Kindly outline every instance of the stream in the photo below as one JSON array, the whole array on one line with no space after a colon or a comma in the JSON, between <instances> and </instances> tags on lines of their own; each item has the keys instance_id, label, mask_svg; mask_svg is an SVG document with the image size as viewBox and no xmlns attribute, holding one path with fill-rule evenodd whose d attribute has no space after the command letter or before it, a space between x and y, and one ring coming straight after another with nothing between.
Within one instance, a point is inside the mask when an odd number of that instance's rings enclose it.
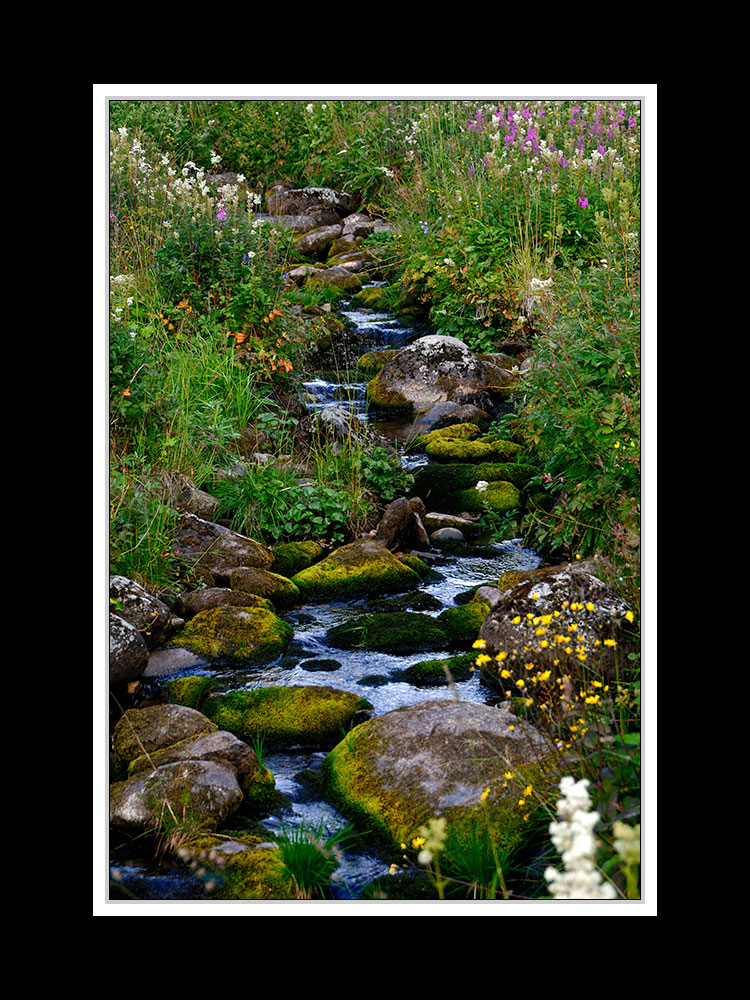
<instances>
[{"instance_id":1,"label":"stream","mask_svg":"<svg viewBox=\"0 0 750 1000\"><path fill-rule=\"evenodd\" d=\"M469 680L456 682L454 692L447 685L418 687L399 678L400 672L412 664L450 654L438 652L401 655L333 648L325 641L328 629L374 609L371 598L357 601L303 605L281 614L294 627L294 637L284 656L273 664L249 668L208 667L188 672L219 676L224 689L276 686L325 685L352 692L370 701L376 716L425 700L457 697L470 703L493 703L497 697L480 683L478 671ZM433 572L421 583L415 609L434 616L455 605L458 595L494 579L507 570L537 568L542 557L515 540L476 547L475 553L466 555L429 553L429 564ZM304 770L319 768L328 751L285 752L267 755L264 761L274 776L277 789L289 798L288 807L261 820L271 835L303 825L335 834L349 822L327 802L315 799L301 775ZM143 900L208 899L202 881L181 865L157 867L153 860L112 854L110 867L117 881L126 888L128 896ZM327 381L318 377L302 384L310 397L309 408L344 407L395 443L408 438L411 424L375 420L368 414L365 396L366 381ZM404 326L390 314L349 309L346 304L339 311L354 324L353 334L362 340L362 352L404 345L424 334ZM388 874L388 865L378 856L357 852L356 847L347 849L332 886L334 899L358 899L367 884ZM411 455L401 460L411 468L427 462L426 455Z\"/></svg>"}]
</instances>

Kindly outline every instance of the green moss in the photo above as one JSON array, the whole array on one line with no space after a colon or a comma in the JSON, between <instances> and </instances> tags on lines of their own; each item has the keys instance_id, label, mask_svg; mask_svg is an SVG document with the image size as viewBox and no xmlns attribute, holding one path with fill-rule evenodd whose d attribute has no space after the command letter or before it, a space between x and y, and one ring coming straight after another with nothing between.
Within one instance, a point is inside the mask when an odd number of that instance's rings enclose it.
<instances>
[{"instance_id":1,"label":"green moss","mask_svg":"<svg viewBox=\"0 0 750 1000\"><path fill-rule=\"evenodd\" d=\"M447 627L431 616L407 611L392 611L363 616L329 629L327 636L328 642L337 648L350 649L360 648L396 654L441 648L451 636Z\"/></svg>"},{"instance_id":2,"label":"green moss","mask_svg":"<svg viewBox=\"0 0 750 1000\"><path fill-rule=\"evenodd\" d=\"M421 579L424 579L430 575L432 571L428 565L419 557L408 554L403 554L398 557L401 562L418 574Z\"/></svg>"},{"instance_id":3,"label":"green moss","mask_svg":"<svg viewBox=\"0 0 750 1000\"><path fill-rule=\"evenodd\" d=\"M176 678L167 681L164 685L163 690L168 702L200 710L201 705L211 690L215 688L217 681L211 677L196 675Z\"/></svg>"},{"instance_id":4,"label":"green moss","mask_svg":"<svg viewBox=\"0 0 750 1000\"><path fill-rule=\"evenodd\" d=\"M479 481L494 482L501 481L511 483L522 490L537 470L533 466L523 463L507 462L474 464L460 463L447 463L423 466L416 471L413 493L421 497L426 502L441 507L446 504L460 510L457 494L462 490L473 489Z\"/></svg>"},{"instance_id":5,"label":"green moss","mask_svg":"<svg viewBox=\"0 0 750 1000\"><path fill-rule=\"evenodd\" d=\"M270 834L266 837L241 832L235 841L248 849L229 853L218 849L227 846L227 837L203 837L191 843L189 849L194 858L211 876L215 884L210 895L212 899L225 900L267 900L278 899L287 900L295 898L290 881L283 871L279 849L270 843Z\"/></svg>"},{"instance_id":6,"label":"green moss","mask_svg":"<svg viewBox=\"0 0 750 1000\"><path fill-rule=\"evenodd\" d=\"M353 298L353 302L359 306L364 308L375 309L383 309L387 308L387 291L383 286L376 285L363 287Z\"/></svg>"},{"instance_id":7,"label":"green moss","mask_svg":"<svg viewBox=\"0 0 750 1000\"><path fill-rule=\"evenodd\" d=\"M481 513L488 509L494 513L498 513L519 508L521 501L520 491L512 484L508 482L493 482L488 484L487 490L480 492L475 489L458 491L457 498L463 510L472 513Z\"/></svg>"},{"instance_id":8,"label":"green moss","mask_svg":"<svg viewBox=\"0 0 750 1000\"><path fill-rule=\"evenodd\" d=\"M470 643L478 637L480 629L490 609L489 603L480 599L475 598L462 606L448 609L440 614L437 620L446 630L454 642L463 641Z\"/></svg>"},{"instance_id":9,"label":"green moss","mask_svg":"<svg viewBox=\"0 0 750 1000\"><path fill-rule=\"evenodd\" d=\"M198 614L181 629L168 645L187 649L211 661L225 660L250 664L268 662L281 655L291 640L293 633L292 627L272 612L260 607L248 608L225 606L219 606Z\"/></svg>"},{"instance_id":10,"label":"green moss","mask_svg":"<svg viewBox=\"0 0 750 1000\"><path fill-rule=\"evenodd\" d=\"M510 589L522 581L530 577L529 571L509 570L501 574L497 582L497 586L500 591L505 591Z\"/></svg>"},{"instance_id":11,"label":"green moss","mask_svg":"<svg viewBox=\"0 0 750 1000\"><path fill-rule=\"evenodd\" d=\"M509 459L522 449L516 442L501 439L491 440L484 438L477 440L471 440L445 436L433 438L425 447L425 451L430 458L439 462L479 462L502 461Z\"/></svg>"},{"instance_id":12,"label":"green moss","mask_svg":"<svg viewBox=\"0 0 750 1000\"><path fill-rule=\"evenodd\" d=\"M321 686L302 686L298 687L273 687L235 691L209 698L202 709L208 718L220 728L233 733L240 738L249 741L261 736L267 748L274 749L295 746L329 746L335 743L350 726L358 714L371 708L369 702L351 693Z\"/></svg>"},{"instance_id":13,"label":"green moss","mask_svg":"<svg viewBox=\"0 0 750 1000\"><path fill-rule=\"evenodd\" d=\"M403 413L411 413L414 405L401 393L396 390L388 388L383 385L380 371L376 376L367 384L366 397L368 404L374 409L398 414Z\"/></svg>"},{"instance_id":14,"label":"green moss","mask_svg":"<svg viewBox=\"0 0 750 1000\"><path fill-rule=\"evenodd\" d=\"M385 349L368 353L358 358L356 366L358 370L371 379L399 352L395 349Z\"/></svg>"},{"instance_id":15,"label":"green moss","mask_svg":"<svg viewBox=\"0 0 750 1000\"><path fill-rule=\"evenodd\" d=\"M419 687L447 684L446 667L450 672L453 680L457 681L469 679L474 671L476 655L475 653L468 653L446 658L421 661L406 668L400 673L405 681Z\"/></svg>"},{"instance_id":16,"label":"green moss","mask_svg":"<svg viewBox=\"0 0 750 1000\"><path fill-rule=\"evenodd\" d=\"M413 569L403 563L384 547L374 542L361 540L336 549L325 559L294 575L292 580L299 589L303 600L347 600L369 595L414 589L419 583L420 577Z\"/></svg>"},{"instance_id":17,"label":"green moss","mask_svg":"<svg viewBox=\"0 0 750 1000\"><path fill-rule=\"evenodd\" d=\"M271 568L273 572L287 578L291 578L297 573L311 565L322 557L323 550L320 544L314 541L297 541L277 545L272 549L273 561Z\"/></svg>"}]
</instances>

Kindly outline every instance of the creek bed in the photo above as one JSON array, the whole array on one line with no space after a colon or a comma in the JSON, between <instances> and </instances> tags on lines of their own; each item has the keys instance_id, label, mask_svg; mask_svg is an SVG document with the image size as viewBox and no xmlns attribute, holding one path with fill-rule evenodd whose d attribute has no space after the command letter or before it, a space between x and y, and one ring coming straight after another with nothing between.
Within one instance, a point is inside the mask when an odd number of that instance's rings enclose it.
<instances>
[{"instance_id":1,"label":"creek bed","mask_svg":"<svg viewBox=\"0 0 750 1000\"><path fill-rule=\"evenodd\" d=\"M276 662L263 667L243 668L214 665L188 671L217 677L223 690L277 686L327 685L367 698L376 716L423 700L454 697L474 703L495 703L498 697L480 683L478 671L468 680L456 681L453 690L446 684L415 687L398 676L407 667L424 660L443 658L452 654L443 650L396 655L360 649L348 650L333 647L327 640L328 630L372 610L367 598L356 601L301 605L281 615L294 627L294 638L287 653ZM419 586L419 593L430 598L431 610L419 612L435 616L456 605L456 598L468 590L497 579L505 571L537 568L542 558L518 539L470 549L468 555L432 554L430 576ZM329 837L348 824L332 805L316 798L301 775L319 768L328 751L293 750L268 755L264 760L289 805L261 821L271 835L298 828L321 830ZM203 892L202 883L181 866L156 867L150 860L116 857L110 866L118 871L118 881L137 899L190 899L211 898ZM401 346L423 334L407 328L388 314L360 312L344 308L342 312L353 324L366 350ZM387 874L389 866L375 855L359 853L355 847L346 851L331 890L335 899L356 899L368 883ZM342 405L364 421L369 421L365 396L366 381L328 381L319 377L303 384L310 396L310 409ZM379 433L395 442L407 439L412 422L371 421ZM427 462L426 456L412 455L401 460L411 468Z\"/></svg>"}]
</instances>

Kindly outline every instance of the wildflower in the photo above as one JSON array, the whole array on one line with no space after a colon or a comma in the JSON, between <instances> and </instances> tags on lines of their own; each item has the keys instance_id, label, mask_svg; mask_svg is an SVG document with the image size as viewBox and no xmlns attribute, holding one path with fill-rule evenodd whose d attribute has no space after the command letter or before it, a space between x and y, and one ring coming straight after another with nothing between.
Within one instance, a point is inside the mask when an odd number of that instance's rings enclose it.
<instances>
[{"instance_id":1,"label":"wildflower","mask_svg":"<svg viewBox=\"0 0 750 1000\"><path fill-rule=\"evenodd\" d=\"M614 847L617 853L626 864L640 863L640 824L633 827L629 826L621 821L616 821L613 826L614 837Z\"/></svg>"},{"instance_id":2,"label":"wildflower","mask_svg":"<svg viewBox=\"0 0 750 1000\"><path fill-rule=\"evenodd\" d=\"M612 639L607 639L603 640L603 645L613 647L617 645L617 644L616 640Z\"/></svg>"},{"instance_id":3,"label":"wildflower","mask_svg":"<svg viewBox=\"0 0 750 1000\"><path fill-rule=\"evenodd\" d=\"M487 490L489 485L487 481L478 481L474 489L479 492L483 492Z\"/></svg>"},{"instance_id":4,"label":"wildflower","mask_svg":"<svg viewBox=\"0 0 750 1000\"><path fill-rule=\"evenodd\" d=\"M559 899L614 899L617 893L612 885L602 881L594 860L598 844L593 834L594 827L600 818L598 811L591 812L587 778L577 782L569 775L561 779L559 787L564 797L557 802L557 821L550 824L549 830L553 844L561 854L564 867L562 872L550 867L545 870L545 878L549 884L553 897Z\"/></svg>"},{"instance_id":5,"label":"wildflower","mask_svg":"<svg viewBox=\"0 0 750 1000\"><path fill-rule=\"evenodd\" d=\"M579 196L578 201L580 207L584 208L588 208L588 196Z\"/></svg>"},{"instance_id":6,"label":"wildflower","mask_svg":"<svg viewBox=\"0 0 750 1000\"><path fill-rule=\"evenodd\" d=\"M628 622L633 622L634 618L634 613L630 610L629 610L625 613L625 617Z\"/></svg>"},{"instance_id":7,"label":"wildflower","mask_svg":"<svg viewBox=\"0 0 750 1000\"><path fill-rule=\"evenodd\" d=\"M488 797L490 792L490 788L488 787L482 792L481 797L481 801L484 802Z\"/></svg>"},{"instance_id":8,"label":"wildflower","mask_svg":"<svg viewBox=\"0 0 750 1000\"><path fill-rule=\"evenodd\" d=\"M472 648L477 649L484 649L486 646L486 641L483 639L477 639L472 643Z\"/></svg>"},{"instance_id":9,"label":"wildflower","mask_svg":"<svg viewBox=\"0 0 750 1000\"><path fill-rule=\"evenodd\" d=\"M491 661L491 657L490 657L485 654L479 654L475 660L475 664L480 667L482 664L487 663Z\"/></svg>"},{"instance_id":10,"label":"wildflower","mask_svg":"<svg viewBox=\"0 0 750 1000\"><path fill-rule=\"evenodd\" d=\"M520 614L512 619L512 623L515 624L520 624L521 620Z\"/></svg>"}]
</instances>

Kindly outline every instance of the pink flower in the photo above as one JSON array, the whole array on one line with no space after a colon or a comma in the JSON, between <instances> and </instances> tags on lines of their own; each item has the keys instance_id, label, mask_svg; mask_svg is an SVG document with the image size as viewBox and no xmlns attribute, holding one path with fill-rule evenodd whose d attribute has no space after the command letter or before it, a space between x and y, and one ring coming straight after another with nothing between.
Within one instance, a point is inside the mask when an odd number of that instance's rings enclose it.
<instances>
[{"instance_id":1,"label":"pink flower","mask_svg":"<svg viewBox=\"0 0 750 1000\"><path fill-rule=\"evenodd\" d=\"M579 204L579 206L583 208L587 208L588 206L588 200L587 196L579 196L578 200Z\"/></svg>"}]
</instances>

